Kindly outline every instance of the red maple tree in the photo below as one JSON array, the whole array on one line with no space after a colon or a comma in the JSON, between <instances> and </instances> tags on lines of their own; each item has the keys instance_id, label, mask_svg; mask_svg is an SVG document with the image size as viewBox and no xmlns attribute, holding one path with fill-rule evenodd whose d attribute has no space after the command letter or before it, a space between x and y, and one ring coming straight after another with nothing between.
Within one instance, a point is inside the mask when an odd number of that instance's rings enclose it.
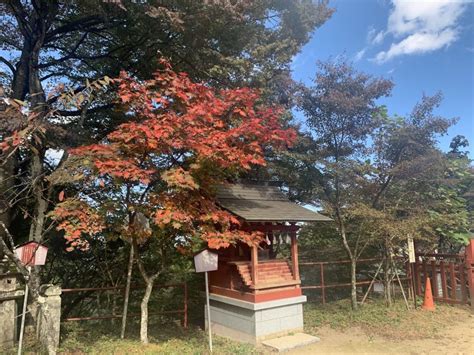
<instances>
[{"instance_id":1,"label":"red maple tree","mask_svg":"<svg viewBox=\"0 0 474 355\"><path fill-rule=\"evenodd\" d=\"M282 109L278 107L269 107L259 104L259 91L246 88L217 90L202 83L193 83L185 73L175 73L167 61L162 60L163 69L155 73L153 80L139 81L123 72L115 81L118 85L118 94L130 122L121 125L101 143L82 147L69 151L72 158L76 157L81 163L80 167L87 183L104 190L113 186L129 186L129 200L125 202L131 224L134 212L141 211L159 227L166 227L179 231L181 235L198 235L213 248L225 247L236 240L243 240L251 244L256 235L242 232L235 228L239 223L235 217L217 206L214 199L214 188L229 178L256 165L265 165L264 149L278 149L288 147L295 138L295 131L282 126L281 115ZM55 208L54 217L60 221L59 228L64 230L68 239L75 245L84 245L77 242L83 231L87 234L100 232L101 227L106 228L106 222L101 224L93 206L82 201L79 213L77 206L79 202L66 199ZM94 221L92 228L86 221Z\"/></svg>"},{"instance_id":2,"label":"red maple tree","mask_svg":"<svg viewBox=\"0 0 474 355\"><path fill-rule=\"evenodd\" d=\"M193 83L185 73L175 73L167 61L162 61L163 70L157 71L151 80L139 81L123 72L115 81L118 85L118 95L123 105L128 122L121 125L101 143L78 148L69 152L73 168L70 173L81 177L82 191L73 199L64 199L51 214L59 222L58 229L63 229L70 244L69 248L87 248L87 241L82 237L102 233L107 229L119 229L122 237L132 243L129 265L129 271L132 267L133 255L140 252L139 244L152 235L168 238L179 249L189 245L189 241L197 237L205 241L212 248L225 247L238 240L253 244L262 239L258 232L250 233L239 230L238 218L216 205L214 187L256 165L265 165L264 149L278 149L291 145L296 135L295 130L283 128L281 118L282 109L278 107L267 107L259 103L259 92L248 88L218 90L201 83ZM135 260L147 287L141 303L141 320L140 337L143 343L148 343L148 303L154 283L161 271L149 275L139 255Z\"/></svg>"}]
</instances>

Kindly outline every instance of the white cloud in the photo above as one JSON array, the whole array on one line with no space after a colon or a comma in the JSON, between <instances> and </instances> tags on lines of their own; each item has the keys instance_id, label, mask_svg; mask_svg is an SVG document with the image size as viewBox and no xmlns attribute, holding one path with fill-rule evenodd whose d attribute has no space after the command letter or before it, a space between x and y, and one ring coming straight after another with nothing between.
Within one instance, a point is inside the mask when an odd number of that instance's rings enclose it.
<instances>
[{"instance_id":1,"label":"white cloud","mask_svg":"<svg viewBox=\"0 0 474 355\"><path fill-rule=\"evenodd\" d=\"M457 39L457 30L449 29L449 28L439 33L416 33L409 36L397 43L392 44L389 50L380 52L375 56L375 61L381 63L400 55L423 53L434 51L449 45Z\"/></svg>"},{"instance_id":2,"label":"white cloud","mask_svg":"<svg viewBox=\"0 0 474 355\"><path fill-rule=\"evenodd\" d=\"M377 31L374 27L370 27L370 28L367 34L367 43L374 45L379 44L382 42L385 36L385 32L383 31L381 31L377 32Z\"/></svg>"},{"instance_id":3,"label":"white cloud","mask_svg":"<svg viewBox=\"0 0 474 355\"><path fill-rule=\"evenodd\" d=\"M383 63L397 56L424 53L434 51L448 46L457 40L459 36L459 20L466 7L466 1L456 0L426 0L422 1L398 0L392 0L393 7L389 17L386 32L380 32L372 38L374 42L378 35L381 35L380 42L387 34L391 34L397 41L391 44L388 50L379 52L374 59L377 63Z\"/></svg>"},{"instance_id":4,"label":"white cloud","mask_svg":"<svg viewBox=\"0 0 474 355\"><path fill-rule=\"evenodd\" d=\"M383 31L379 31L372 40L372 44L380 44L383 40L385 36L385 32Z\"/></svg>"},{"instance_id":5,"label":"white cloud","mask_svg":"<svg viewBox=\"0 0 474 355\"><path fill-rule=\"evenodd\" d=\"M366 52L366 48L363 49L356 53L354 57L354 61L360 61L364 56Z\"/></svg>"},{"instance_id":6,"label":"white cloud","mask_svg":"<svg viewBox=\"0 0 474 355\"><path fill-rule=\"evenodd\" d=\"M384 31L380 31L378 32L375 28L371 26L368 31L366 39L366 43L367 42L366 46L359 51L354 55L354 60L355 62L359 61L363 58L364 58L367 52L370 48L370 47L374 45L379 44L383 41L385 35Z\"/></svg>"},{"instance_id":7,"label":"white cloud","mask_svg":"<svg viewBox=\"0 0 474 355\"><path fill-rule=\"evenodd\" d=\"M376 35L377 30L373 27L371 26L368 31L366 41L369 43L371 43L373 39Z\"/></svg>"}]
</instances>

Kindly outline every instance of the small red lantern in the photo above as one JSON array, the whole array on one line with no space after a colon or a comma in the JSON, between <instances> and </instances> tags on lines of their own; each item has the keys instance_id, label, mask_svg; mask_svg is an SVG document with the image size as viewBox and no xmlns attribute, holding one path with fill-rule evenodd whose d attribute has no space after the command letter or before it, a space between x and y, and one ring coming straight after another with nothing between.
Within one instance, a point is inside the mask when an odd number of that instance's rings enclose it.
<instances>
[{"instance_id":1,"label":"small red lantern","mask_svg":"<svg viewBox=\"0 0 474 355\"><path fill-rule=\"evenodd\" d=\"M30 241L16 248L15 249L15 254L21 261L25 266L36 266L45 264L48 248L34 241Z\"/></svg>"}]
</instances>

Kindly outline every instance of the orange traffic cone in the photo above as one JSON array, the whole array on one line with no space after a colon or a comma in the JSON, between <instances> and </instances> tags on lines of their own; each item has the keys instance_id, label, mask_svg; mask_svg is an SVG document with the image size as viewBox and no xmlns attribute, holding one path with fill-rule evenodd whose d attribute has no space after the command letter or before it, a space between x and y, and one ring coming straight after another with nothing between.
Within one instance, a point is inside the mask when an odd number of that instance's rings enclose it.
<instances>
[{"instance_id":1,"label":"orange traffic cone","mask_svg":"<svg viewBox=\"0 0 474 355\"><path fill-rule=\"evenodd\" d=\"M423 309L433 311L435 310L435 306L434 304L431 286L431 282L429 277L426 278L425 290L424 301L422 307Z\"/></svg>"}]
</instances>

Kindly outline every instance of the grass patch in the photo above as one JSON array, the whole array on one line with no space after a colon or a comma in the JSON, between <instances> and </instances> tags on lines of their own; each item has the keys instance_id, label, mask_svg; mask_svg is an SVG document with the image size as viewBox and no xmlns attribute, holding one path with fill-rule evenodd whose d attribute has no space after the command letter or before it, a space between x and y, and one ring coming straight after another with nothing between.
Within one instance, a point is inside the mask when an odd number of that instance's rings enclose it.
<instances>
[{"instance_id":1,"label":"grass patch","mask_svg":"<svg viewBox=\"0 0 474 355\"><path fill-rule=\"evenodd\" d=\"M353 327L358 327L369 335L375 335L390 339L408 339L431 338L437 335L448 326L458 321L461 316L466 317L466 310L461 307L441 304L437 304L435 312L424 311L420 307L416 310L407 310L403 302L395 302L391 308L387 308L382 300L377 300L366 303L356 311L352 311L349 300L343 300L329 303L324 306L317 304L306 304L304 311L305 327L307 332L317 334L318 328L328 326L334 329L343 330Z\"/></svg>"},{"instance_id":2,"label":"grass patch","mask_svg":"<svg viewBox=\"0 0 474 355\"><path fill-rule=\"evenodd\" d=\"M126 335L126 339L122 340L119 336L120 328L119 321L112 327L109 321L101 321L84 323L64 324L62 328L62 334L61 345L58 353L67 354L177 354L209 354L207 333L195 326L191 326L186 330L172 320L166 319L156 322L151 322L149 326L149 338L150 344L144 346L139 340L139 326L138 322L131 323L128 327L129 331ZM259 354L260 352L251 345L232 341L214 335L213 340L214 354Z\"/></svg>"},{"instance_id":3,"label":"grass patch","mask_svg":"<svg viewBox=\"0 0 474 355\"><path fill-rule=\"evenodd\" d=\"M341 337L346 332L357 329L363 331L369 338L381 337L399 342L410 340L443 336L442 332L448 327L457 323L470 321L469 312L466 307L437 304L435 312L424 311L420 309L407 311L403 302L396 302L392 308L386 308L382 300L375 300L367 303L357 311L351 311L349 299L329 303L324 306L317 303L307 303L304 308L305 332L316 335L322 327L330 327L341 332ZM139 342L139 326L138 319L133 319L128 325L126 339L120 340L120 322L100 321L62 324L60 354L180 354L209 354L207 335L200 327L193 325L186 330L181 327L178 321L167 318L153 317L149 325L149 334L150 344L144 345ZM232 341L214 336L214 354L263 354L268 352L262 348L256 348L251 345ZM27 336L25 347L26 353L43 354L33 336Z\"/></svg>"},{"instance_id":4,"label":"grass patch","mask_svg":"<svg viewBox=\"0 0 474 355\"><path fill-rule=\"evenodd\" d=\"M205 354L209 352L206 334L198 330L191 330L184 336L171 336L166 338L166 340L159 340L155 337L150 337L150 344L144 345L140 343L138 339L126 339L122 340L116 337L104 336L97 339L92 342L86 343L81 339L76 339L68 338L61 346L60 353L69 354L73 353L76 354L84 353L91 354ZM217 354L256 354L257 352L252 346L231 341L218 337L213 337L214 352ZM162 334L159 338L163 338Z\"/></svg>"}]
</instances>

